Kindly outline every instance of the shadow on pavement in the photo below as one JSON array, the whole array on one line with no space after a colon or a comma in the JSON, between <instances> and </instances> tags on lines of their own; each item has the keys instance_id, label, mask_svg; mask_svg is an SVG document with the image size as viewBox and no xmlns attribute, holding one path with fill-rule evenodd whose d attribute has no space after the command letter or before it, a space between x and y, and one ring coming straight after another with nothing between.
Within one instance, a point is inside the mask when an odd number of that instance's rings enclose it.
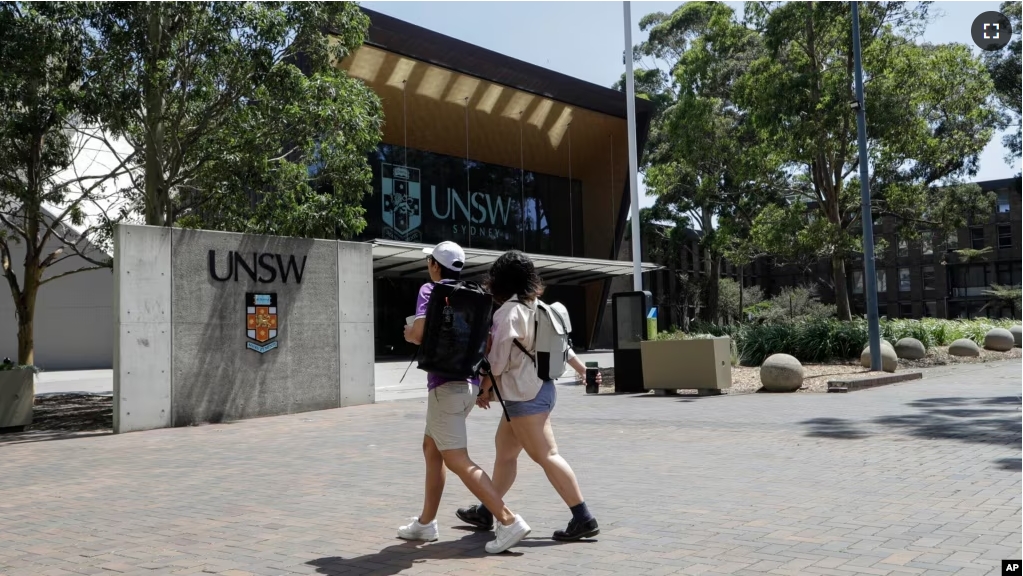
<instances>
[{"instance_id":1,"label":"shadow on pavement","mask_svg":"<svg viewBox=\"0 0 1023 576\"><path fill-rule=\"evenodd\" d=\"M51 431L34 431L16 432L0 435L0 446L7 445L63 440L67 440L114 435L111 430L97 432Z\"/></svg>"},{"instance_id":2,"label":"shadow on pavement","mask_svg":"<svg viewBox=\"0 0 1023 576\"><path fill-rule=\"evenodd\" d=\"M346 558L337 556L320 558L305 563L316 568L316 573L330 576L357 573L365 573L383 576L395 575L430 560L463 558L470 559L491 556L484 549L484 544L493 538L493 533L478 531L453 541L431 543L415 542L402 542L385 548L376 553ZM523 556L523 549L572 544L558 542L548 539L526 539L502 555L509 556Z\"/></svg>"},{"instance_id":3,"label":"shadow on pavement","mask_svg":"<svg viewBox=\"0 0 1023 576\"><path fill-rule=\"evenodd\" d=\"M849 420L837 418L825 418L827 417L808 420L800 423L810 428L806 435L810 437L828 438L835 439L860 439L865 438L871 434L857 429L854 422Z\"/></svg>"},{"instance_id":4,"label":"shadow on pavement","mask_svg":"<svg viewBox=\"0 0 1023 576\"><path fill-rule=\"evenodd\" d=\"M1008 471L1023 471L1023 459L1019 458L1004 458L996 461L998 468Z\"/></svg>"},{"instance_id":5,"label":"shadow on pavement","mask_svg":"<svg viewBox=\"0 0 1023 576\"><path fill-rule=\"evenodd\" d=\"M871 435L861 427L867 425L901 433L915 438L926 439L953 440L971 443L1006 446L1018 449L1023 439L1021 432L1021 398L1016 396L979 398L957 397L923 399L911 402L906 405L919 410L907 414L884 416L862 421L833 418L818 418L799 422L808 428L806 436L836 439L860 439ZM997 468L1009 471L1021 471L1021 458L1007 458L996 461Z\"/></svg>"},{"instance_id":6,"label":"shadow on pavement","mask_svg":"<svg viewBox=\"0 0 1023 576\"><path fill-rule=\"evenodd\" d=\"M113 415L112 396L100 394L62 394L37 395L34 402L32 423L22 432L13 432L0 435L0 445L5 444L70 439L108 434L112 434Z\"/></svg>"}]
</instances>

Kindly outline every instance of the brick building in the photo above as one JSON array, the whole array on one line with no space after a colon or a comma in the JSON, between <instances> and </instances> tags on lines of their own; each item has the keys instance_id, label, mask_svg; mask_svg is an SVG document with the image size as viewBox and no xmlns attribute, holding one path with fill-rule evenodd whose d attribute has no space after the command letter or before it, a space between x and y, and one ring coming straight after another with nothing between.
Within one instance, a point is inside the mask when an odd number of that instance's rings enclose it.
<instances>
[{"instance_id":1,"label":"brick building","mask_svg":"<svg viewBox=\"0 0 1023 576\"><path fill-rule=\"evenodd\" d=\"M961 318L981 316L996 318L1013 316L1011 309L991 302L984 293L992 284L1021 285L1021 213L1021 178L977 182L983 191L996 193L996 206L991 216L983 221L975 221L947 237L926 233L912 241L898 238L895 220L889 217L877 219L874 229L875 239L886 239L888 252L876 260L879 314L891 318ZM695 277L706 273L706 254L698 249L699 231L690 231L681 252L659 262L665 269L647 274L643 285L654 294L662 329L685 325L685 318L695 319L697 309L680 284L679 272ZM830 262L823 260L809 267L780 265L765 257L743 268L722 262L721 277L741 281L744 286L760 286L766 297L776 294L784 287L805 284L818 284L823 302L834 301L834 290L830 285ZM852 314L865 314L862 255L847 260L847 277ZM991 250L971 262L965 262L955 251L964 248ZM626 239L619 254L620 259L631 258L631 244ZM643 260L650 258L644 238ZM1015 315L1018 319L1021 308L1018 304Z\"/></svg>"},{"instance_id":2,"label":"brick building","mask_svg":"<svg viewBox=\"0 0 1023 576\"><path fill-rule=\"evenodd\" d=\"M877 261L879 314L895 318L919 318L923 317L958 318L985 316L996 318L1013 316L1010 308L991 305L984 293L992 284L1017 285L1021 284L1021 180L1016 178L977 182L983 191L996 193L996 207L990 217L982 221L974 221L944 239L935 234L924 234L915 241L901 240L895 232L895 223L888 219L875 225L875 236L885 238L889 245L888 255ZM850 262L850 296L854 313L865 313L862 278L862 259ZM991 251L972 262L966 262L954 251L966 248L981 250L989 247ZM1020 309L1017 305L1016 317Z\"/></svg>"}]
</instances>

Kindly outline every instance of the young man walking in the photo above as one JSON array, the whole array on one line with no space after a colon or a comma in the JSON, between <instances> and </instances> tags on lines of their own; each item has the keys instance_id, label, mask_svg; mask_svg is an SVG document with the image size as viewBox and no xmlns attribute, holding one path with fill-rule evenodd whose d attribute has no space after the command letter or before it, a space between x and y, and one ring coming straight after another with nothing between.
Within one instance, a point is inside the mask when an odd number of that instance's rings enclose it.
<instances>
[{"instance_id":1,"label":"young man walking","mask_svg":"<svg viewBox=\"0 0 1023 576\"><path fill-rule=\"evenodd\" d=\"M420 515L398 530L398 537L408 540L436 541L439 537L436 517L445 483L445 467L455 473L463 483L490 511L494 511L496 539L486 544L487 553L501 553L519 542L530 532L530 528L522 518L507 507L486 473L470 459L467 449L466 419L476 402L479 382L472 380L452 380L443 375L428 373L427 420L423 443L426 472L424 504ZM457 243L445 241L432 248L424 249L431 281L423 285L419 291L414 322L405 328L405 339L412 344L421 344L427 322L427 310L434 287L439 283L452 283L459 280L465 261L464 251Z\"/></svg>"}]
</instances>

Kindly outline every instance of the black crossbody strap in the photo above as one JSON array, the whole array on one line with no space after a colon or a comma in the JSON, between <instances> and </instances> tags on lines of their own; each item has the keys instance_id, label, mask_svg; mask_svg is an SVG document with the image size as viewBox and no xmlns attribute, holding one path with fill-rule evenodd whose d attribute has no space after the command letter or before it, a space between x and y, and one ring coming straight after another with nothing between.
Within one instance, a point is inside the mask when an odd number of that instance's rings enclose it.
<instances>
[{"instance_id":1,"label":"black crossbody strap","mask_svg":"<svg viewBox=\"0 0 1023 576\"><path fill-rule=\"evenodd\" d=\"M529 357L535 368L536 364L536 355L527 350L520 340L514 338L513 343L528 357ZM536 349L538 333L538 320L535 315L534 324L534 350ZM527 304L518 301L515 303L530 308ZM539 308L538 305L534 311L534 314L539 314Z\"/></svg>"},{"instance_id":2,"label":"black crossbody strap","mask_svg":"<svg viewBox=\"0 0 1023 576\"><path fill-rule=\"evenodd\" d=\"M503 413L507 421L510 422L510 416L509 416L504 402L498 387L495 380L494 381L493 375L488 372L487 376L491 378L492 388L495 392L495 393L502 408Z\"/></svg>"},{"instance_id":3,"label":"black crossbody strap","mask_svg":"<svg viewBox=\"0 0 1023 576\"><path fill-rule=\"evenodd\" d=\"M489 377L494 391L502 408L502 411L506 419L510 422L510 416L508 415L506 407L495 380L491 372L491 368L489 362L484 358L477 369L478 376L482 372L486 372L482 375L484 378ZM484 393L481 386L479 393L480 394Z\"/></svg>"},{"instance_id":4,"label":"black crossbody strap","mask_svg":"<svg viewBox=\"0 0 1023 576\"><path fill-rule=\"evenodd\" d=\"M536 365L536 360L535 355L531 354L518 339L514 339L513 341L516 346L528 357L529 357L533 364Z\"/></svg>"}]
</instances>

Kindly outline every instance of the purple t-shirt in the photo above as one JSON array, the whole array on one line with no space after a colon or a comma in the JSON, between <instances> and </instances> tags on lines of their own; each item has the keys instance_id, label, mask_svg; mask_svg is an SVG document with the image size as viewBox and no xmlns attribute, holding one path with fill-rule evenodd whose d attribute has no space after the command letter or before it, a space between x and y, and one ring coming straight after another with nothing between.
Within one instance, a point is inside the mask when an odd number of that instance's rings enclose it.
<instances>
[{"instance_id":1,"label":"purple t-shirt","mask_svg":"<svg viewBox=\"0 0 1023 576\"><path fill-rule=\"evenodd\" d=\"M421 287L418 293L415 314L417 319L421 317L425 319L429 301L434 287L434 283L428 282ZM428 390L431 390L452 380L441 375L429 373L427 375ZM474 378L469 380L473 385L479 385L479 380ZM449 281L442 280L443 284Z\"/></svg>"}]
</instances>

